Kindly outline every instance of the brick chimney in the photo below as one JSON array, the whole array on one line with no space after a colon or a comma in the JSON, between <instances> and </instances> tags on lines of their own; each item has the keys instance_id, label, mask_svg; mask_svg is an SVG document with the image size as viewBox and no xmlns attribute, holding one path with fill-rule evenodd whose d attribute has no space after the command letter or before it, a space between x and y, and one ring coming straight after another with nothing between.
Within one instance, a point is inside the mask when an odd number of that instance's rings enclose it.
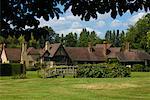
<instances>
[{"instance_id":1,"label":"brick chimney","mask_svg":"<svg viewBox=\"0 0 150 100\"><path fill-rule=\"evenodd\" d=\"M104 53L105 57L107 55L107 51L108 45L106 41L103 42Z\"/></svg>"},{"instance_id":2,"label":"brick chimney","mask_svg":"<svg viewBox=\"0 0 150 100\"><path fill-rule=\"evenodd\" d=\"M48 50L49 41L46 41L45 44L45 50Z\"/></svg>"},{"instance_id":3,"label":"brick chimney","mask_svg":"<svg viewBox=\"0 0 150 100\"><path fill-rule=\"evenodd\" d=\"M124 50L125 52L129 52L130 50L130 46L129 42L126 42L125 45Z\"/></svg>"},{"instance_id":4,"label":"brick chimney","mask_svg":"<svg viewBox=\"0 0 150 100\"><path fill-rule=\"evenodd\" d=\"M23 42L25 43L22 43L21 54L21 63L24 64L25 64L25 62L27 59L27 42Z\"/></svg>"},{"instance_id":5,"label":"brick chimney","mask_svg":"<svg viewBox=\"0 0 150 100\"><path fill-rule=\"evenodd\" d=\"M22 43L22 52L26 52L27 50L27 42L23 42L25 43Z\"/></svg>"},{"instance_id":6,"label":"brick chimney","mask_svg":"<svg viewBox=\"0 0 150 100\"><path fill-rule=\"evenodd\" d=\"M91 42L89 42L88 45L88 50L89 52L93 52L94 50Z\"/></svg>"}]
</instances>

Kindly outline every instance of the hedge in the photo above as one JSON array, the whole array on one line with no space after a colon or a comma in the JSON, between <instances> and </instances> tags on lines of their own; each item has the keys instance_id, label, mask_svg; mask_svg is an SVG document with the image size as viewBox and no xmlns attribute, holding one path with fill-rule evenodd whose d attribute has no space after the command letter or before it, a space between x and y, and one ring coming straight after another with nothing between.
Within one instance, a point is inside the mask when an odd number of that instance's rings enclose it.
<instances>
[{"instance_id":1,"label":"hedge","mask_svg":"<svg viewBox=\"0 0 150 100\"><path fill-rule=\"evenodd\" d=\"M146 66L139 64L134 64L131 69L131 71L136 72L150 72L150 66Z\"/></svg>"},{"instance_id":2,"label":"hedge","mask_svg":"<svg viewBox=\"0 0 150 100\"><path fill-rule=\"evenodd\" d=\"M130 77L131 71L131 69L127 67L123 66L119 64L109 64L103 63L105 64L87 64L79 65L79 67L77 69L77 77L84 78L108 78L123 77Z\"/></svg>"},{"instance_id":3,"label":"hedge","mask_svg":"<svg viewBox=\"0 0 150 100\"><path fill-rule=\"evenodd\" d=\"M24 74L25 72L25 66L24 68L23 64L13 63L11 64L0 64L0 76L11 76L15 75Z\"/></svg>"}]
</instances>

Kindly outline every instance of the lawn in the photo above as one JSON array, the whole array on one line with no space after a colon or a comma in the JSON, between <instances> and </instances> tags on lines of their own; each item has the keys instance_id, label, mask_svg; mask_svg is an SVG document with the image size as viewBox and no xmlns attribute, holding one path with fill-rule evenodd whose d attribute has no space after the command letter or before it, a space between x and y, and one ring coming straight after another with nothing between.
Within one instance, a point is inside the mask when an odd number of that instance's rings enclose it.
<instances>
[{"instance_id":1,"label":"lawn","mask_svg":"<svg viewBox=\"0 0 150 100\"><path fill-rule=\"evenodd\" d=\"M3 100L150 100L150 72L142 72L132 73L131 77L129 78L78 78L52 78L44 79L38 78L35 72L27 72L27 79L10 79L10 77L0 77L1 78L0 83L0 99Z\"/></svg>"}]
</instances>

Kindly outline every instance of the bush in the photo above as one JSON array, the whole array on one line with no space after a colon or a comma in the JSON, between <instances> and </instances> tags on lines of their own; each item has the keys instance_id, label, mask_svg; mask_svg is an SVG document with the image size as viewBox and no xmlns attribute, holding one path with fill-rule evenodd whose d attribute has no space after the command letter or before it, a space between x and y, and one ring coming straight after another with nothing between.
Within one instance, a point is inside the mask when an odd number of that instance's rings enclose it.
<instances>
[{"instance_id":1,"label":"bush","mask_svg":"<svg viewBox=\"0 0 150 100\"><path fill-rule=\"evenodd\" d=\"M149 72L150 71L150 67L149 66L145 66L140 64L134 64L131 69L131 71L136 72Z\"/></svg>"},{"instance_id":2,"label":"bush","mask_svg":"<svg viewBox=\"0 0 150 100\"><path fill-rule=\"evenodd\" d=\"M14 63L12 64L0 64L0 76L9 76L16 75L25 74L25 66L24 68L23 64L19 64L15 63L17 64Z\"/></svg>"},{"instance_id":3,"label":"bush","mask_svg":"<svg viewBox=\"0 0 150 100\"><path fill-rule=\"evenodd\" d=\"M105 63L103 64L87 64L79 65L79 67L77 69L77 77L81 77L88 78L86 77L91 78L107 78L122 77L129 77L131 72L130 70L131 69L124 66L122 66L118 64L113 64L115 63L111 64L107 64Z\"/></svg>"}]
</instances>

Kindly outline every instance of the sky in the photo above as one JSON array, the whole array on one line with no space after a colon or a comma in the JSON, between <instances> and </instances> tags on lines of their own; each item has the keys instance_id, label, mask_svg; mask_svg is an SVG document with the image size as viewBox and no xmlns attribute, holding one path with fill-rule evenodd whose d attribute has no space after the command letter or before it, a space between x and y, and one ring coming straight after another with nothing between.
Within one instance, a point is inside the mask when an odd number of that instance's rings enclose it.
<instances>
[{"instance_id":1,"label":"sky","mask_svg":"<svg viewBox=\"0 0 150 100\"><path fill-rule=\"evenodd\" d=\"M130 25L134 25L141 17L147 13L144 11L134 12L131 16L130 12L127 12L122 16L117 15L116 19L111 18L110 13L100 14L99 14L97 19L90 19L90 21L82 21L79 16L74 16L69 9L67 12L62 15L61 15L59 19L56 18L52 19L48 20L50 21L45 21L42 17L39 19L40 23L39 27L48 26L52 27L53 30L57 33L61 35L62 34L66 35L67 34L70 32L75 32L79 35L83 28L85 28L89 31L95 31L100 38L104 38L105 34L107 30L115 30L119 29L120 31L124 30L125 32L129 27ZM148 13L150 13L149 11Z\"/></svg>"}]
</instances>

